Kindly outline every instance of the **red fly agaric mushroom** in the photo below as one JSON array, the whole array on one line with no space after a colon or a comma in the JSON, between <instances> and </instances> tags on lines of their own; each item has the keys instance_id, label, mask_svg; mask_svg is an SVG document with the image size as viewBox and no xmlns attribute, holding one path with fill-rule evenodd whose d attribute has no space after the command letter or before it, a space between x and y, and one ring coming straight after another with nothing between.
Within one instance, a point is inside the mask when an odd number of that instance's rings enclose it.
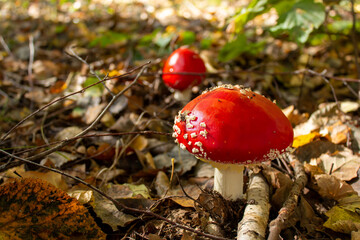
<instances>
[{"instance_id":1,"label":"red fly agaric mushroom","mask_svg":"<svg viewBox=\"0 0 360 240\"><path fill-rule=\"evenodd\" d=\"M211 163L215 167L214 180L214 189L227 199L234 200L243 198L243 173L244 165L248 165L258 163L276 158L288 151L293 140L293 130L289 121L279 108L274 103L263 96L253 92L249 88L245 88L241 86L224 85L209 90L203 93L199 96L188 103L179 113L175 118L173 138L175 137L181 148L187 150L201 160Z\"/></svg>"},{"instance_id":2,"label":"red fly agaric mushroom","mask_svg":"<svg viewBox=\"0 0 360 240\"><path fill-rule=\"evenodd\" d=\"M163 69L163 73L162 77L165 84L169 87L175 91L174 98L178 100L184 100L189 101L191 93L191 88L201 83L202 79L206 77L205 76L206 69L203 61L198 54L191 50L186 48L179 48L172 53L168 58L165 63Z\"/></svg>"}]
</instances>

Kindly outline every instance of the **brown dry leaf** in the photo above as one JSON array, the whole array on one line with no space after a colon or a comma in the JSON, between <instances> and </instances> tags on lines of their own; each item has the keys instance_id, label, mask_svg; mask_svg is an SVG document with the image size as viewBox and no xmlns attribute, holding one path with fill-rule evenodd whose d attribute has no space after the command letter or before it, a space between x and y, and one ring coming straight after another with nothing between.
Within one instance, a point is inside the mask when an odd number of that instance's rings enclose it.
<instances>
[{"instance_id":1,"label":"brown dry leaf","mask_svg":"<svg viewBox=\"0 0 360 240\"><path fill-rule=\"evenodd\" d=\"M326 128L329 133L331 142L335 143L336 144L346 143L347 140L350 135L351 131L350 127L349 127L345 124L343 124L340 120L332 125L327 127Z\"/></svg>"},{"instance_id":2,"label":"brown dry leaf","mask_svg":"<svg viewBox=\"0 0 360 240\"><path fill-rule=\"evenodd\" d=\"M354 155L350 149L345 148L341 151L337 151L332 154L322 154L317 161L320 168L326 173L330 174L331 170L331 175L335 176L341 180L348 181L353 179L357 177L357 172L360 167L360 156Z\"/></svg>"},{"instance_id":3,"label":"brown dry leaf","mask_svg":"<svg viewBox=\"0 0 360 240\"><path fill-rule=\"evenodd\" d=\"M149 234L148 237L149 240L162 240L164 239L159 236L160 235L153 234Z\"/></svg>"},{"instance_id":4,"label":"brown dry leaf","mask_svg":"<svg viewBox=\"0 0 360 240\"><path fill-rule=\"evenodd\" d=\"M57 64L50 60L36 60L33 64L33 72L35 75L36 79L41 80L43 80L58 75L60 71L61 65Z\"/></svg>"},{"instance_id":5,"label":"brown dry leaf","mask_svg":"<svg viewBox=\"0 0 360 240\"><path fill-rule=\"evenodd\" d=\"M184 232L182 237L181 240L195 240L195 237L186 232Z\"/></svg>"},{"instance_id":6,"label":"brown dry leaf","mask_svg":"<svg viewBox=\"0 0 360 240\"><path fill-rule=\"evenodd\" d=\"M103 104L99 104L92 106L88 107L88 108L85 114L84 118L84 122L87 124L89 124L93 122L99 115L106 105L105 103L101 103Z\"/></svg>"},{"instance_id":7,"label":"brown dry leaf","mask_svg":"<svg viewBox=\"0 0 360 240\"><path fill-rule=\"evenodd\" d=\"M299 215L300 213L300 224L301 226L306 228L308 232L312 232L316 231L318 226L320 222L322 222L321 218L317 217L311 205L307 202L305 198L301 197L300 200L299 208L296 210Z\"/></svg>"},{"instance_id":8,"label":"brown dry leaf","mask_svg":"<svg viewBox=\"0 0 360 240\"><path fill-rule=\"evenodd\" d=\"M134 149L141 151L146 147L148 143L147 139L143 136L140 135L138 136L131 142L130 147L132 147Z\"/></svg>"},{"instance_id":9,"label":"brown dry leaf","mask_svg":"<svg viewBox=\"0 0 360 240\"><path fill-rule=\"evenodd\" d=\"M54 85L50 87L50 93L52 94L56 94L60 93L66 89L68 87L66 82L61 80L60 80L56 82L55 83Z\"/></svg>"},{"instance_id":10,"label":"brown dry leaf","mask_svg":"<svg viewBox=\"0 0 360 240\"><path fill-rule=\"evenodd\" d=\"M59 141L69 139L73 137L82 131L82 129L78 127L74 126L69 127L65 128L56 134L55 139Z\"/></svg>"},{"instance_id":11,"label":"brown dry leaf","mask_svg":"<svg viewBox=\"0 0 360 240\"><path fill-rule=\"evenodd\" d=\"M106 161L104 162L109 162L113 160L115 153L115 147L109 144L110 143L102 142L104 143L99 143L99 145L97 149L95 146L90 146L87 150L87 152L88 156L97 160Z\"/></svg>"},{"instance_id":12,"label":"brown dry leaf","mask_svg":"<svg viewBox=\"0 0 360 240\"><path fill-rule=\"evenodd\" d=\"M157 174L154 185L155 185L154 187L158 196L161 197L162 197L166 194L170 187L170 182L168 177L163 171L159 171Z\"/></svg>"},{"instance_id":13,"label":"brown dry leaf","mask_svg":"<svg viewBox=\"0 0 360 240\"><path fill-rule=\"evenodd\" d=\"M65 191L69 188L68 187L66 183L61 174L56 173L51 171L44 173L45 172L30 171L26 171L24 165L9 169L6 173L7 178L18 178L19 174L22 178L35 178L44 180L58 188ZM13 173L16 172L17 174Z\"/></svg>"},{"instance_id":14,"label":"brown dry leaf","mask_svg":"<svg viewBox=\"0 0 360 240\"><path fill-rule=\"evenodd\" d=\"M100 194L95 194L95 199L92 203L93 208L96 214L100 219L101 217L102 222L107 224L111 227L113 231L116 231L118 226L124 227L125 226L133 221L137 219L137 218L129 214L126 214L121 211L120 212L112 202L108 200L104 200L101 196L97 196Z\"/></svg>"},{"instance_id":15,"label":"brown dry leaf","mask_svg":"<svg viewBox=\"0 0 360 240\"><path fill-rule=\"evenodd\" d=\"M292 180L288 176L281 172L273 168L267 167L262 171L264 175L267 180L272 186L272 187L276 189L271 199L272 205L274 208L279 209L281 208L287 197L293 184Z\"/></svg>"},{"instance_id":16,"label":"brown dry leaf","mask_svg":"<svg viewBox=\"0 0 360 240\"><path fill-rule=\"evenodd\" d=\"M80 237L88 239L105 239L105 235L97 226L85 207L78 203L76 199L69 197L66 193L43 180L30 178L16 179L0 186L0 239L26 239L30 238L37 239L72 239L75 237Z\"/></svg>"},{"instance_id":17,"label":"brown dry leaf","mask_svg":"<svg viewBox=\"0 0 360 240\"><path fill-rule=\"evenodd\" d=\"M298 110L296 109L295 109L294 105L291 105L282 110L285 115L289 120L292 124L294 126L295 126L306 121L309 117L309 114L305 113L300 114Z\"/></svg>"},{"instance_id":18,"label":"brown dry leaf","mask_svg":"<svg viewBox=\"0 0 360 240\"><path fill-rule=\"evenodd\" d=\"M102 118L101 118L100 122L104 124L104 126L109 127L110 127L116 122L114 117L113 116L110 112L106 112Z\"/></svg>"},{"instance_id":19,"label":"brown dry leaf","mask_svg":"<svg viewBox=\"0 0 360 240\"><path fill-rule=\"evenodd\" d=\"M171 200L183 207L190 207L194 208L195 207L194 202L194 200L187 198L189 197L184 197L181 196L177 197L171 197Z\"/></svg>"},{"instance_id":20,"label":"brown dry leaf","mask_svg":"<svg viewBox=\"0 0 360 240\"><path fill-rule=\"evenodd\" d=\"M334 176L329 175L325 174L315 175L316 182L318 187L319 187L318 192L321 196L327 198L337 200L339 200L343 198L356 193L350 185L343 181L342 181Z\"/></svg>"}]
</instances>

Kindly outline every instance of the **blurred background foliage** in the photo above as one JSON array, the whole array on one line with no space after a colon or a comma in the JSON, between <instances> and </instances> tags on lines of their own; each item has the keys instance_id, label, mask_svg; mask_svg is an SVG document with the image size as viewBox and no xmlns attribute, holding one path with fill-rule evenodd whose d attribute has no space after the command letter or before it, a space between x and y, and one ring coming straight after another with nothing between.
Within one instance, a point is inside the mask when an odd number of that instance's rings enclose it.
<instances>
[{"instance_id":1,"label":"blurred background foliage","mask_svg":"<svg viewBox=\"0 0 360 240\"><path fill-rule=\"evenodd\" d=\"M64 51L67 47L75 45L79 48L79 54L85 54L90 62L102 59L96 68L105 68L111 71L126 70L130 66L135 66L149 60L155 63L161 63L176 48L186 45L198 50L205 61L208 72L245 70L249 69L267 73L289 72L307 68L319 72L326 70L331 76L359 78L360 70L358 59L358 43L360 24L357 17L360 10L360 0L291 0L287 1L275 0L229 0L225 1L215 0L177 0L149 1L111 0L16 0L12 1L0 0L1 35L14 55L24 60L29 58L28 45L29 35L34 38L36 48L42 50L53 50ZM298 87L308 87L318 95L324 93L324 81L314 78L309 81L302 76L270 76L265 74L255 77L248 75L254 83L249 86L254 87L258 81L262 83L258 90L280 87L274 85L279 84L298 96L307 93ZM355 97L354 91L336 88L343 83L333 82L340 98ZM51 55L54 61L63 61L59 54L42 52ZM0 48L0 60L5 58L10 52ZM325 101L332 97L328 94L318 98L318 102ZM358 89L357 83L349 83L350 88ZM230 82L235 76L231 75L226 77ZM296 102L288 97L287 101Z\"/></svg>"}]
</instances>

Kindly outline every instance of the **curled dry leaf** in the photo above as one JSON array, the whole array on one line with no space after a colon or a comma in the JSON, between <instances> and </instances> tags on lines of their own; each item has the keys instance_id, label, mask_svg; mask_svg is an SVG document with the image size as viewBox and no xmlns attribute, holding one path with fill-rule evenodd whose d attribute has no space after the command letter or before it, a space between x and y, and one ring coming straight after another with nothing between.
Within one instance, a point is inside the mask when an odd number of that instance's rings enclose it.
<instances>
[{"instance_id":1,"label":"curled dry leaf","mask_svg":"<svg viewBox=\"0 0 360 240\"><path fill-rule=\"evenodd\" d=\"M66 193L43 180L30 178L18 179L0 186L0 239L72 239L76 236L88 239L105 239L105 235L97 226L85 207L80 204L76 199L70 197Z\"/></svg>"},{"instance_id":2,"label":"curled dry leaf","mask_svg":"<svg viewBox=\"0 0 360 240\"><path fill-rule=\"evenodd\" d=\"M321 175L316 175L315 178L318 188L318 192L322 197L337 200L337 201L343 198L353 194L357 194L350 185L343 181L342 181L334 176L329 175L325 174L319 174Z\"/></svg>"},{"instance_id":3,"label":"curled dry leaf","mask_svg":"<svg viewBox=\"0 0 360 240\"><path fill-rule=\"evenodd\" d=\"M357 177L357 173L360 167L360 157L352 153L351 149L344 148L344 151L338 151L332 154L323 154L319 157L318 161L320 166L324 172L335 176L341 180L345 181L349 181Z\"/></svg>"},{"instance_id":4,"label":"curled dry leaf","mask_svg":"<svg viewBox=\"0 0 360 240\"><path fill-rule=\"evenodd\" d=\"M267 180L275 190L275 193L271 196L271 200L272 206L276 209L280 209L283 204L287 198L293 183L289 176L273 168L267 167L262 171Z\"/></svg>"}]
</instances>

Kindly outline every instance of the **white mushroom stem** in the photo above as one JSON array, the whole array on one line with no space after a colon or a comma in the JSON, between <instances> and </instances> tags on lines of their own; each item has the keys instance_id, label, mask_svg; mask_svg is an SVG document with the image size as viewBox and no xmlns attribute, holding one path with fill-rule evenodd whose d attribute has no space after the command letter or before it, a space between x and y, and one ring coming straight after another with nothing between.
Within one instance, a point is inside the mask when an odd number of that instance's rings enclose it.
<instances>
[{"instance_id":1,"label":"white mushroom stem","mask_svg":"<svg viewBox=\"0 0 360 240\"><path fill-rule=\"evenodd\" d=\"M178 101L182 101L187 102L191 99L192 90L193 89L189 88L182 91L175 90L174 95L174 99Z\"/></svg>"},{"instance_id":2,"label":"white mushroom stem","mask_svg":"<svg viewBox=\"0 0 360 240\"><path fill-rule=\"evenodd\" d=\"M214 190L220 193L225 199L232 200L242 199L244 197L243 190L243 177L244 165L225 165L221 164L221 165L216 164L215 168L214 177Z\"/></svg>"},{"instance_id":3,"label":"white mushroom stem","mask_svg":"<svg viewBox=\"0 0 360 240\"><path fill-rule=\"evenodd\" d=\"M269 201L269 187L267 182L261 173L253 173L251 170L250 174L249 185L247 192L247 205L245 209L243 218L238 226L237 240L261 240L265 239L266 230L268 223L270 206Z\"/></svg>"}]
</instances>

